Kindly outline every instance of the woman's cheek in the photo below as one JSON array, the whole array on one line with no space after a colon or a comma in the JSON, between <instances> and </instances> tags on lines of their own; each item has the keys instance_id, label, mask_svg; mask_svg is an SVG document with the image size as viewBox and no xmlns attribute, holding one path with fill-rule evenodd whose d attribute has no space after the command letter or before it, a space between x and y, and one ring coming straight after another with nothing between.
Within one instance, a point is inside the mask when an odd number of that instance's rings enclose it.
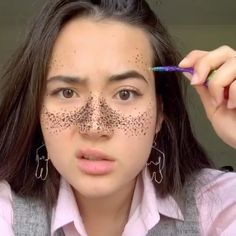
<instances>
[{"instance_id":1,"label":"woman's cheek","mask_svg":"<svg viewBox=\"0 0 236 236\"><path fill-rule=\"evenodd\" d=\"M114 109L106 103L105 99L100 99L99 102L94 103L94 99L92 96L83 107L67 110L65 109L57 111L51 111L44 106L41 113L41 125L45 131L46 129L48 133L58 135L63 132L69 129L76 127L77 131L83 133L89 133L96 122L97 132L103 133L107 135L114 135L115 130L119 130L123 132L127 137L134 136L139 136L146 135L148 130L155 128L156 118L156 111L155 104L149 103L145 108L141 108L137 107L134 113L131 109L130 114L125 114L122 111Z\"/></svg>"}]
</instances>

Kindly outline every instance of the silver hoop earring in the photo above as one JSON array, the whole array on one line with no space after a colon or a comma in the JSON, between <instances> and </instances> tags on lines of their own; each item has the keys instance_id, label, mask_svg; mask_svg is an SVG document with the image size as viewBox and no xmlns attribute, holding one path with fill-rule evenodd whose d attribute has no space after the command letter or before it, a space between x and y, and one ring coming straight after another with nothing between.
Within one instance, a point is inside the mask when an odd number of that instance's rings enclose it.
<instances>
[{"instance_id":1,"label":"silver hoop earring","mask_svg":"<svg viewBox=\"0 0 236 236\"><path fill-rule=\"evenodd\" d=\"M36 149L36 159L37 165L35 173L35 177L38 179L40 179L44 181L45 181L48 175L48 163L49 159L46 155L46 154L41 155L40 157L39 152L42 148L45 148L45 144L41 145L40 147Z\"/></svg>"},{"instance_id":2,"label":"silver hoop earring","mask_svg":"<svg viewBox=\"0 0 236 236\"><path fill-rule=\"evenodd\" d=\"M164 168L165 164L165 155L162 151L157 148L157 145L155 141L154 142L152 148L155 152L157 161L151 161L146 163L146 165L145 172L146 172L149 166L154 165L154 170L151 174L151 180L154 181L159 184L163 181L163 174L162 172Z\"/></svg>"}]
</instances>

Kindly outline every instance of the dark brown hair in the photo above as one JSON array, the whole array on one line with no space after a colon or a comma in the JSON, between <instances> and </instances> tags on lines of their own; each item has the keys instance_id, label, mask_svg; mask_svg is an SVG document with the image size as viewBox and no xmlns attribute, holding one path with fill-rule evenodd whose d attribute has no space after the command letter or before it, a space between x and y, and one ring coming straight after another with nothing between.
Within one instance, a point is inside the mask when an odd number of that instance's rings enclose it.
<instances>
[{"instance_id":1,"label":"dark brown hair","mask_svg":"<svg viewBox=\"0 0 236 236\"><path fill-rule=\"evenodd\" d=\"M0 158L1 162L0 169L0 179L8 181L13 191L24 196L34 196L42 199L50 206L56 202L58 192L60 175L50 163L49 170L49 175L46 181L37 180L34 175L36 166L35 155L36 148L41 144L43 140L40 127L39 118L45 86L45 80L54 43L62 27L71 19L82 16L93 17L98 16L99 19L112 19L134 25L143 29L149 34L154 56L154 65L178 65L179 56L166 29L144 0L51 0L45 5L33 24L32 28L23 44L12 58L0 81ZM210 162L193 135L182 95L180 74L169 74L165 73L156 80L156 93L161 98L163 105L164 120L157 138L158 148L165 153L166 161L163 173L164 178L161 184L156 186L162 196L180 191L186 179L199 170L206 167L210 167ZM155 154L151 153L149 161L155 160Z\"/></svg>"}]
</instances>

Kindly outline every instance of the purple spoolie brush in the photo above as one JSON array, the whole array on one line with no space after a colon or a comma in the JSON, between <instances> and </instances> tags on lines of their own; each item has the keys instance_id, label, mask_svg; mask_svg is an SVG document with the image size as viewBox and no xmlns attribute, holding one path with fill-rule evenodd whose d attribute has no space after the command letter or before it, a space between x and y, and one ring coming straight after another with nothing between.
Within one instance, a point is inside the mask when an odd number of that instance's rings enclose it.
<instances>
[{"instance_id":1,"label":"purple spoolie brush","mask_svg":"<svg viewBox=\"0 0 236 236\"><path fill-rule=\"evenodd\" d=\"M195 70L191 67L185 68L181 68L177 66L160 66L158 67L154 67L149 69L155 72L185 72L189 73L193 75L194 71ZM215 70L213 70L208 76L207 80L205 81L204 86L208 87L208 83L212 78L215 72ZM229 97L229 87L226 87L224 91L224 97L227 101Z\"/></svg>"},{"instance_id":2,"label":"purple spoolie brush","mask_svg":"<svg viewBox=\"0 0 236 236\"><path fill-rule=\"evenodd\" d=\"M192 74L194 73L194 69L192 67L186 68L181 68L177 66L160 66L158 67L154 67L149 69L156 72L187 72L191 74Z\"/></svg>"}]
</instances>

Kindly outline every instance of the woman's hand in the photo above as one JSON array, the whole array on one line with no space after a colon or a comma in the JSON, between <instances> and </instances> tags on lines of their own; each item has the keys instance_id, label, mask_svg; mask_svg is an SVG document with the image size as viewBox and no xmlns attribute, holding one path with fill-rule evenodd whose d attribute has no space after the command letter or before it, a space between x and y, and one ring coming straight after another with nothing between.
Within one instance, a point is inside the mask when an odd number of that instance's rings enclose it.
<instances>
[{"instance_id":1,"label":"woman's hand","mask_svg":"<svg viewBox=\"0 0 236 236\"><path fill-rule=\"evenodd\" d=\"M204 106L207 116L217 134L224 142L233 147L236 148L236 51L227 46L223 46L210 52L206 51L195 50L191 52L180 62L179 66L183 67L193 67L195 72L193 76L186 75L191 81L191 83L196 89ZM210 79L207 78L212 70L217 70L211 74ZM203 84L207 82L207 86Z\"/></svg>"}]
</instances>

